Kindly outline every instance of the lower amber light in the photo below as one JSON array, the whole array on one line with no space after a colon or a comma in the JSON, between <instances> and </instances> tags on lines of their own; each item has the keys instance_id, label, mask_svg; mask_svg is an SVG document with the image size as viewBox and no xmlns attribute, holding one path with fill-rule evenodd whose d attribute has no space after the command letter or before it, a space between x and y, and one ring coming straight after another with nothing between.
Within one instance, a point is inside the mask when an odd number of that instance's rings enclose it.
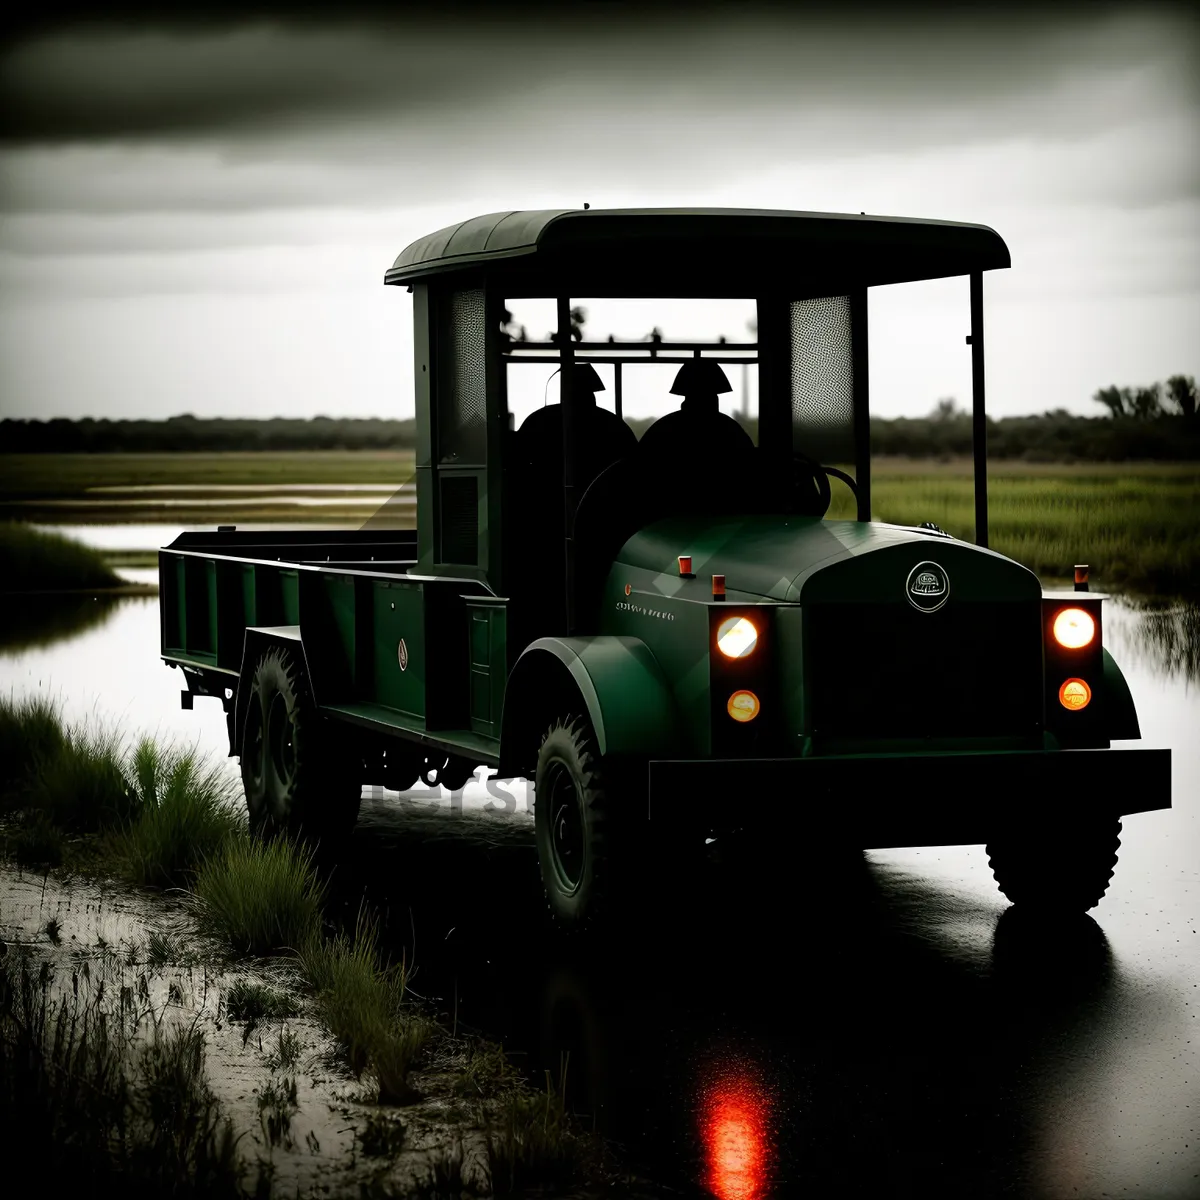
<instances>
[{"instance_id":1,"label":"lower amber light","mask_svg":"<svg viewBox=\"0 0 1200 1200\"><path fill-rule=\"evenodd\" d=\"M1084 680L1077 678L1068 678L1059 688L1059 699L1063 707L1071 711L1078 711L1084 709L1089 704L1092 697L1091 689Z\"/></svg>"},{"instance_id":2,"label":"lower amber light","mask_svg":"<svg viewBox=\"0 0 1200 1200\"><path fill-rule=\"evenodd\" d=\"M751 690L738 690L731 695L727 703L727 711L734 720L742 723L750 721L758 715L760 708L759 698Z\"/></svg>"}]
</instances>

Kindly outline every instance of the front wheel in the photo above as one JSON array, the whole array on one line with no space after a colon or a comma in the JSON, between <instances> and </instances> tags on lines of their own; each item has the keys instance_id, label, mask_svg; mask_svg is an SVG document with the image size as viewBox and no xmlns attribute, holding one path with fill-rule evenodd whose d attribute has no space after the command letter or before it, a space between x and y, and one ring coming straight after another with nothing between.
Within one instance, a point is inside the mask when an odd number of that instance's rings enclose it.
<instances>
[{"instance_id":1,"label":"front wheel","mask_svg":"<svg viewBox=\"0 0 1200 1200\"><path fill-rule=\"evenodd\" d=\"M556 925L565 930L577 931L596 926L611 907L612 877L610 859L608 819L609 814L604 765L590 721L584 716L567 716L554 721L544 734L538 754L535 778L535 831L541 875L550 913Z\"/></svg>"},{"instance_id":2,"label":"front wheel","mask_svg":"<svg viewBox=\"0 0 1200 1200\"><path fill-rule=\"evenodd\" d=\"M1085 912L1098 904L1108 888L1117 860L1120 843L1121 821L1113 818L1078 828L1062 827L1041 831L1031 828L1007 831L987 844L989 862L1001 891L1013 904L1025 910L1039 909L1049 912Z\"/></svg>"}]
</instances>

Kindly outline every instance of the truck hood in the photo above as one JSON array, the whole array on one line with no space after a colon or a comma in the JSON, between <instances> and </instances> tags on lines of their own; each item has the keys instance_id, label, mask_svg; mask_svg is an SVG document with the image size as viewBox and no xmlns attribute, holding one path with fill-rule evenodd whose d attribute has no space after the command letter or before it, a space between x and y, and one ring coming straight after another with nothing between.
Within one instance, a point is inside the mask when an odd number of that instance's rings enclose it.
<instances>
[{"instance_id":1,"label":"truck hood","mask_svg":"<svg viewBox=\"0 0 1200 1200\"><path fill-rule=\"evenodd\" d=\"M924 559L941 564L958 583L951 585L959 598L1030 600L1041 597L1041 584L1031 571L997 553L934 531L888 524L789 516L758 515L722 518L672 517L649 525L628 539L613 566L656 572L658 588L664 596L698 599L711 595L711 574L724 574L730 602L887 602L897 600L896 583ZM691 555L694 581L678 577L678 555Z\"/></svg>"}]
</instances>

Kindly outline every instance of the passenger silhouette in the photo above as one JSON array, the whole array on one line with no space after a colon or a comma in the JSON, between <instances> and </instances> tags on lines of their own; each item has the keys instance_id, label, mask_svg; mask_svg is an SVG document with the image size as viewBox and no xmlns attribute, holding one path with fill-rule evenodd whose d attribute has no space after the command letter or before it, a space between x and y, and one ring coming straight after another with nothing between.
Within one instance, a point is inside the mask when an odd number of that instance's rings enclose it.
<instances>
[{"instance_id":1,"label":"passenger silhouette","mask_svg":"<svg viewBox=\"0 0 1200 1200\"><path fill-rule=\"evenodd\" d=\"M708 458L750 455L755 448L751 437L736 420L720 411L718 396L733 390L718 362L697 358L684 363L678 372L670 390L671 394L684 396L679 410L659 418L647 429L640 440L640 452L658 458L679 457L682 462L694 457Z\"/></svg>"},{"instance_id":2,"label":"passenger silhouette","mask_svg":"<svg viewBox=\"0 0 1200 1200\"><path fill-rule=\"evenodd\" d=\"M580 363L573 366L572 385L574 412L574 432L577 449L577 485L581 490L606 467L635 448L638 442L631 428L613 412L597 404L595 393L606 388L591 363ZM530 470L546 476L546 481L562 486L561 466L563 458L562 405L557 403L536 410L526 418L518 431L519 452Z\"/></svg>"}]
</instances>

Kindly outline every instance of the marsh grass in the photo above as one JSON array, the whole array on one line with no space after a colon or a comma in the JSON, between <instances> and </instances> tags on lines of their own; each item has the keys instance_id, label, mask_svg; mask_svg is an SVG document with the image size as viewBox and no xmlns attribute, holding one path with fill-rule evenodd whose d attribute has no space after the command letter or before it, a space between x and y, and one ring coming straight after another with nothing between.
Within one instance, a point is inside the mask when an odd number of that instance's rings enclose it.
<instances>
[{"instance_id":1,"label":"marsh grass","mask_svg":"<svg viewBox=\"0 0 1200 1200\"><path fill-rule=\"evenodd\" d=\"M238 954L265 955L280 951L298 952L318 937L324 887L314 870L312 850L280 836L268 841L239 836L228 839L215 854L204 861L196 876L195 891L202 928L227 943Z\"/></svg>"},{"instance_id":2,"label":"marsh grass","mask_svg":"<svg viewBox=\"0 0 1200 1200\"><path fill-rule=\"evenodd\" d=\"M556 1088L547 1072L544 1092L517 1087L503 1101L498 1118L486 1130L486 1146L492 1189L495 1196L523 1194L534 1188L566 1188L579 1184L597 1170L595 1143L575 1133L565 1106L565 1071Z\"/></svg>"},{"instance_id":3,"label":"marsh grass","mask_svg":"<svg viewBox=\"0 0 1200 1200\"><path fill-rule=\"evenodd\" d=\"M301 966L312 987L319 1016L339 1042L356 1077L366 1074L376 1081L380 1103L404 1103L414 1098L407 1077L411 1065L434 1031L432 1026L423 1016L403 1009L406 979L403 965L384 967L379 954L377 927L365 913L360 912L352 936L342 932L331 938L313 938L301 955Z\"/></svg>"},{"instance_id":4,"label":"marsh grass","mask_svg":"<svg viewBox=\"0 0 1200 1200\"><path fill-rule=\"evenodd\" d=\"M217 768L204 768L196 755L143 738L130 753L115 732L63 725L54 705L40 699L0 700L0 802L4 811L21 813L21 822L7 833L5 850L19 861L61 865L71 835L104 834L88 843L90 853L105 866L140 886L179 887L190 883L201 862L244 829L231 784Z\"/></svg>"},{"instance_id":5,"label":"marsh grass","mask_svg":"<svg viewBox=\"0 0 1200 1200\"><path fill-rule=\"evenodd\" d=\"M146 960L148 965L154 968L160 968L166 965L180 962L187 955L181 938L160 930L154 930L148 936L146 946Z\"/></svg>"},{"instance_id":6,"label":"marsh grass","mask_svg":"<svg viewBox=\"0 0 1200 1200\"><path fill-rule=\"evenodd\" d=\"M356 1139L364 1156L373 1158L396 1159L404 1147L407 1136L407 1127L386 1110L380 1110L369 1114L355 1132Z\"/></svg>"},{"instance_id":7,"label":"marsh grass","mask_svg":"<svg viewBox=\"0 0 1200 1200\"><path fill-rule=\"evenodd\" d=\"M20 803L28 814L41 814L66 833L96 833L113 830L132 821L141 808L139 798L125 771L125 753L119 737L112 731L75 728L67 731L57 750L39 756L33 763L19 792Z\"/></svg>"},{"instance_id":8,"label":"marsh grass","mask_svg":"<svg viewBox=\"0 0 1200 1200\"><path fill-rule=\"evenodd\" d=\"M217 768L203 768L194 753L165 748L146 738L136 746L128 766L138 814L123 831L116 846L126 877L140 886L175 887L191 884L201 864L244 830L244 821L238 813L232 786Z\"/></svg>"},{"instance_id":9,"label":"marsh grass","mask_svg":"<svg viewBox=\"0 0 1200 1200\"><path fill-rule=\"evenodd\" d=\"M84 1184L89 1195L201 1197L239 1195L241 1173L232 1126L223 1117L205 1078L203 1034L193 1027L150 1025L121 999L119 1009L106 1004L103 984L58 992L53 971L44 963L37 967L26 956L10 955L0 965L0 1124L26 1163L36 1165L39 1192L48 1195L70 1194Z\"/></svg>"},{"instance_id":10,"label":"marsh grass","mask_svg":"<svg viewBox=\"0 0 1200 1200\"><path fill-rule=\"evenodd\" d=\"M467 1097L486 1098L513 1086L521 1077L506 1055L502 1046L492 1042L476 1041L470 1045L465 1066L455 1081L454 1089L457 1094Z\"/></svg>"},{"instance_id":11,"label":"marsh grass","mask_svg":"<svg viewBox=\"0 0 1200 1200\"><path fill-rule=\"evenodd\" d=\"M19 807L22 801L21 789L36 766L53 757L61 750L66 738L60 717L54 704L37 696L18 700L0 698L0 812Z\"/></svg>"},{"instance_id":12,"label":"marsh grass","mask_svg":"<svg viewBox=\"0 0 1200 1200\"><path fill-rule=\"evenodd\" d=\"M37 812L27 816L20 825L8 827L0 840L5 856L22 865L52 868L60 867L66 859L68 843L65 834L50 819L45 813Z\"/></svg>"},{"instance_id":13,"label":"marsh grass","mask_svg":"<svg viewBox=\"0 0 1200 1200\"><path fill-rule=\"evenodd\" d=\"M8 521L0 524L0 591L36 591L100 589L118 586L123 582L108 566L99 552L60 535L45 532L20 523Z\"/></svg>"},{"instance_id":14,"label":"marsh grass","mask_svg":"<svg viewBox=\"0 0 1200 1200\"><path fill-rule=\"evenodd\" d=\"M292 1120L299 1109L297 1101L297 1086L294 1078L285 1078L278 1080L271 1080L263 1085L257 1103L261 1128L269 1147L291 1149L295 1146L291 1133Z\"/></svg>"},{"instance_id":15,"label":"marsh grass","mask_svg":"<svg viewBox=\"0 0 1200 1200\"><path fill-rule=\"evenodd\" d=\"M431 1158L425 1175L416 1179L409 1194L422 1200L459 1200L476 1194L464 1174L466 1158L463 1142L460 1136L439 1149Z\"/></svg>"},{"instance_id":16,"label":"marsh grass","mask_svg":"<svg viewBox=\"0 0 1200 1200\"><path fill-rule=\"evenodd\" d=\"M257 1021L262 1020L280 1020L298 1016L299 1009L295 999L283 992L256 981L237 980L230 987L225 997L226 1013L231 1020Z\"/></svg>"},{"instance_id":17,"label":"marsh grass","mask_svg":"<svg viewBox=\"0 0 1200 1200\"><path fill-rule=\"evenodd\" d=\"M285 1027L280 1029L276 1046L267 1056L267 1065L271 1071L283 1071L294 1070L299 1065L302 1047L299 1037L289 1029Z\"/></svg>"},{"instance_id":18,"label":"marsh grass","mask_svg":"<svg viewBox=\"0 0 1200 1200\"><path fill-rule=\"evenodd\" d=\"M1200 589L1200 468L1175 464L1033 465L1002 463L989 468L989 546L1045 577L1068 578L1075 562L1088 562L1096 590L1123 589L1166 595L1196 596ZM957 538L974 541L974 491L968 463L900 462L881 460L872 470L872 509L875 520L913 525L932 520ZM853 517L853 503L847 488L835 482L830 517Z\"/></svg>"}]
</instances>

